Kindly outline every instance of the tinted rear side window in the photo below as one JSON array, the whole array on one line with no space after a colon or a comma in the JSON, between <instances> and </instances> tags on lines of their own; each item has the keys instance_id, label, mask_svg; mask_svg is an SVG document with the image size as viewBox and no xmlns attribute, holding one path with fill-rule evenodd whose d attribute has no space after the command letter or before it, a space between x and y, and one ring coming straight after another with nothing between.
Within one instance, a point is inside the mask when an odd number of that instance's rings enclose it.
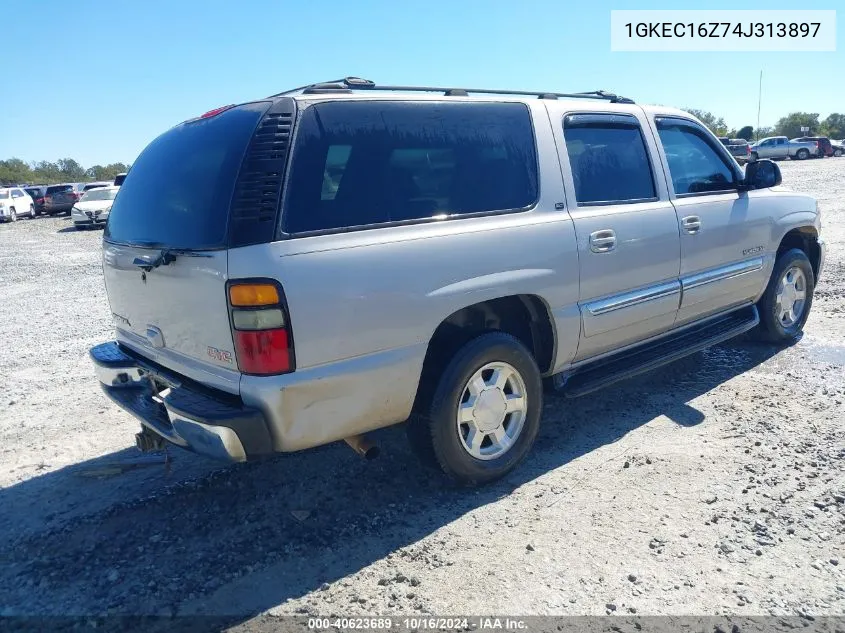
<instances>
[{"instance_id":1,"label":"tinted rear side window","mask_svg":"<svg viewBox=\"0 0 845 633\"><path fill-rule=\"evenodd\" d=\"M60 192L64 192L72 190L72 185L59 185L57 186L52 186L47 188L46 193L49 194L54 194Z\"/></svg>"},{"instance_id":2,"label":"tinted rear side window","mask_svg":"<svg viewBox=\"0 0 845 633\"><path fill-rule=\"evenodd\" d=\"M309 107L302 113L295 145L282 226L289 233L339 229L477 213L524 209L536 202L538 195L537 163L532 124L527 106L516 103L437 103L377 102L327 102Z\"/></svg>"},{"instance_id":3,"label":"tinted rear side window","mask_svg":"<svg viewBox=\"0 0 845 633\"><path fill-rule=\"evenodd\" d=\"M145 148L132 167L131 176L125 180L111 210L105 237L115 242L189 249L210 249L224 247L227 241L228 216L233 191L245 151L259 120L270 104L264 102L239 106L212 117L180 124L157 138Z\"/></svg>"},{"instance_id":4,"label":"tinted rear side window","mask_svg":"<svg viewBox=\"0 0 845 633\"><path fill-rule=\"evenodd\" d=\"M564 125L564 134L575 187L576 200L578 205L652 200L656 198L656 190L647 151L637 119L631 116L609 115L572 115L565 118Z\"/></svg>"}]
</instances>

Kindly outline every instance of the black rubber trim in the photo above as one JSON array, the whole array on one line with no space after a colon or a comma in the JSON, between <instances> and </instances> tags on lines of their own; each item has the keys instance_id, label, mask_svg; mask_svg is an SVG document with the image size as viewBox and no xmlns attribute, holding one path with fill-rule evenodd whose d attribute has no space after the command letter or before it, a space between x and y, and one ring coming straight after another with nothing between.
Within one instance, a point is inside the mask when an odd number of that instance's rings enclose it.
<instances>
[{"instance_id":1,"label":"black rubber trim","mask_svg":"<svg viewBox=\"0 0 845 633\"><path fill-rule=\"evenodd\" d=\"M653 343L645 344L593 362L580 367L567 376L561 390L568 398L581 396L634 376L651 370L732 338L753 328L759 323L759 315L756 306L749 306L697 326L692 327Z\"/></svg>"}]
</instances>

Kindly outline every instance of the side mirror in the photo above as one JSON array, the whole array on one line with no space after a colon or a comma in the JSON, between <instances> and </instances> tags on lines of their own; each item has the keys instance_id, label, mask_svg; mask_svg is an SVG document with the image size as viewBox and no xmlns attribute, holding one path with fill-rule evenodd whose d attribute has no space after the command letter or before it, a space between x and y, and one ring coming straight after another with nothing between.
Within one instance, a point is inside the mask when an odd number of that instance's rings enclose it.
<instances>
[{"instance_id":1,"label":"side mirror","mask_svg":"<svg viewBox=\"0 0 845 633\"><path fill-rule=\"evenodd\" d=\"M742 190L752 190L768 188L780 185L782 182L782 177L781 172L778 166L774 161L765 159L759 159L755 161L748 162L745 168L745 177L742 184Z\"/></svg>"}]
</instances>

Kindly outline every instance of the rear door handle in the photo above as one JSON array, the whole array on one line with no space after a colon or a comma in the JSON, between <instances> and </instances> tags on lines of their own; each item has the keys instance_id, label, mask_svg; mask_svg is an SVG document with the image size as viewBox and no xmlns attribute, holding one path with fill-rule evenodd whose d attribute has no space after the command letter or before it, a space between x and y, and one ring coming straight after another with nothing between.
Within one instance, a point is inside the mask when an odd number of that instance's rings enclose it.
<instances>
[{"instance_id":1,"label":"rear door handle","mask_svg":"<svg viewBox=\"0 0 845 633\"><path fill-rule=\"evenodd\" d=\"M683 229L686 233L690 234L694 234L698 233L701 227L701 221L699 216L687 216L682 219L682 223Z\"/></svg>"},{"instance_id":2,"label":"rear door handle","mask_svg":"<svg viewBox=\"0 0 845 633\"><path fill-rule=\"evenodd\" d=\"M602 253L609 252L615 249L617 240L614 230L609 229L596 231L590 234L590 248L593 253Z\"/></svg>"}]
</instances>

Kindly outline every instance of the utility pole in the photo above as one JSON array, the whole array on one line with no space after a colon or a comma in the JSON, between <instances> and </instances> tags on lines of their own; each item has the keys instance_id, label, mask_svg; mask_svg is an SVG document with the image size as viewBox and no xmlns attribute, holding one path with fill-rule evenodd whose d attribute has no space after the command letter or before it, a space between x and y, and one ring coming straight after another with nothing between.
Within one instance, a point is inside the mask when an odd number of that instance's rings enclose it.
<instances>
[{"instance_id":1,"label":"utility pole","mask_svg":"<svg viewBox=\"0 0 845 633\"><path fill-rule=\"evenodd\" d=\"M760 116L761 108L762 82L763 72L761 68L759 80L758 95L758 109L757 124L755 132L755 141L759 141Z\"/></svg>"}]
</instances>

